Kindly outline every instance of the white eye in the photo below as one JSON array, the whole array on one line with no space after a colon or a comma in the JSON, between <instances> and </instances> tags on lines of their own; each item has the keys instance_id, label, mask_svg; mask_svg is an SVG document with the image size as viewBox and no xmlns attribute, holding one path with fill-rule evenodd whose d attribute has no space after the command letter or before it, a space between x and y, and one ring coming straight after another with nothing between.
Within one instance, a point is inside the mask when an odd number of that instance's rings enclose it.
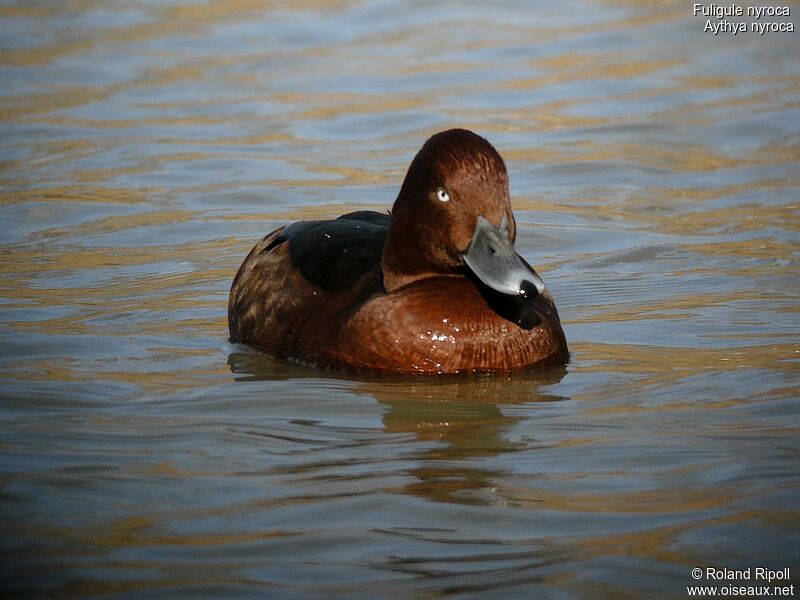
<instances>
[{"instance_id":1,"label":"white eye","mask_svg":"<svg viewBox=\"0 0 800 600\"><path fill-rule=\"evenodd\" d=\"M445 189L440 187L436 190L437 199L442 202L448 202L450 199L449 195Z\"/></svg>"}]
</instances>

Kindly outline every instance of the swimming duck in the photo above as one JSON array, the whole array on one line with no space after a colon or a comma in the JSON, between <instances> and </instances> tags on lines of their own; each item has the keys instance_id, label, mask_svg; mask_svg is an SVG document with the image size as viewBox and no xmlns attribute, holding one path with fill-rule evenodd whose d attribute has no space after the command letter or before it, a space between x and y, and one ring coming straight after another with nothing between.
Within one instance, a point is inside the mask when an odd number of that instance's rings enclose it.
<instances>
[{"instance_id":1,"label":"swimming duck","mask_svg":"<svg viewBox=\"0 0 800 600\"><path fill-rule=\"evenodd\" d=\"M272 356L309 365L339 370L393 373L440 373L497 372L564 364L570 355L554 301L540 276L514 249L516 227L510 200L507 171L503 159L488 141L469 130L451 129L430 137L413 159L390 214L358 210L330 220L300 221L273 231L254 246L235 275L229 297L228 318L231 341L255 347Z\"/></svg>"}]
</instances>

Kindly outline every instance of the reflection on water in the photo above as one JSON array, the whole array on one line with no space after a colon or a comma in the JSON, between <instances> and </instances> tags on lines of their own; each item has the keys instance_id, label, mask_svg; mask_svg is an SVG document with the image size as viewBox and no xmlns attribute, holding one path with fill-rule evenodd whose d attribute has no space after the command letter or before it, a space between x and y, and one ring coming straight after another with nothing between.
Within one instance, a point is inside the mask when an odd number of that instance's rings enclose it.
<instances>
[{"instance_id":1,"label":"reflection on water","mask_svg":"<svg viewBox=\"0 0 800 600\"><path fill-rule=\"evenodd\" d=\"M563 398L539 391L543 385L558 383L566 373L563 367L527 376L518 374L514 376L477 375L470 377L378 377L361 383L352 391L374 398L381 408L383 431L389 434L405 434L405 439L418 442L422 464L406 473L413 480L397 491L444 501L467 501L471 492L483 496L497 472L465 465L465 459L500 456L528 448L529 444L514 442L507 437L509 428L522 419L504 414L500 405L556 401ZM232 353L228 361L235 373L248 375L248 381L289 377L290 368L256 353ZM315 470L314 462L304 465L304 470ZM323 462L322 469L332 466Z\"/></svg>"},{"instance_id":2,"label":"reflection on water","mask_svg":"<svg viewBox=\"0 0 800 600\"><path fill-rule=\"evenodd\" d=\"M0 484L1 591L12 596L342 597L685 597L692 567L800 569L798 441L798 175L800 171L800 48L795 34L712 36L681 2L472 3L468 6L393 1L288 3L259 0L180 1L111 8L103 2L8 4L0 7ZM226 343L228 286L245 253L265 232L287 222L390 207L412 155L432 132L454 126L469 127L488 137L507 160L518 225L518 248L543 274L558 303L573 356L565 370L508 377L363 379L299 368Z\"/></svg>"}]
</instances>

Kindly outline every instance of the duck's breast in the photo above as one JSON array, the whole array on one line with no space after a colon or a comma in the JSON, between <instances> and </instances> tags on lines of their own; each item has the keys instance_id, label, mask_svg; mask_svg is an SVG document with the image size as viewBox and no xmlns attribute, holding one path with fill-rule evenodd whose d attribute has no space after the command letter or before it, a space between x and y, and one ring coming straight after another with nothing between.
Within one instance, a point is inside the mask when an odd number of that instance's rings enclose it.
<instances>
[{"instance_id":1,"label":"duck's breast","mask_svg":"<svg viewBox=\"0 0 800 600\"><path fill-rule=\"evenodd\" d=\"M564 363L568 357L566 342L551 299L543 296L535 301L541 318L539 324L528 329L502 317L490 307L474 283L463 276L432 278L415 283L394 293L375 296L359 307L342 325L326 352L326 360L337 366L381 371L446 373L502 371Z\"/></svg>"}]
</instances>

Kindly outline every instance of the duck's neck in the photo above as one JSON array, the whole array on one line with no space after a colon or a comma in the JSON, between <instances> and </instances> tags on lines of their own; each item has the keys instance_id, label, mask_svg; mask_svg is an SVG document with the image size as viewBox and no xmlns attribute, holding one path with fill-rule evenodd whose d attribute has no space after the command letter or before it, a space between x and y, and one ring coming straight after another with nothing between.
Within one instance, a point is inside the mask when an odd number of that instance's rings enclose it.
<instances>
[{"instance_id":1,"label":"duck's neck","mask_svg":"<svg viewBox=\"0 0 800 600\"><path fill-rule=\"evenodd\" d=\"M384 247L381 264L383 278L383 285L387 293L392 293L415 282L436 275L431 270L427 269L412 256L408 250L408 241L404 244L402 240L393 239L391 228Z\"/></svg>"}]
</instances>

